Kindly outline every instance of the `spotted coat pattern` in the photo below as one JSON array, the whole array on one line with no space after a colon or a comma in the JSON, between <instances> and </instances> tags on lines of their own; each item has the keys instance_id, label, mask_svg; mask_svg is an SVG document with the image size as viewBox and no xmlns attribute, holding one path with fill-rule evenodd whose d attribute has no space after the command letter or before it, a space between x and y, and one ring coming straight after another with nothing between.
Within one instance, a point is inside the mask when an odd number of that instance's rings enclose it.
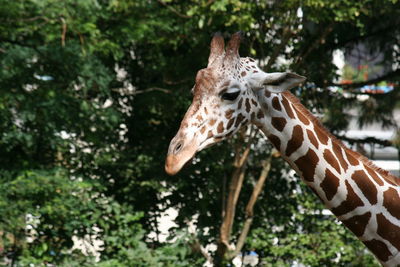
<instances>
[{"instance_id":1,"label":"spotted coat pattern","mask_svg":"<svg viewBox=\"0 0 400 267\"><path fill-rule=\"evenodd\" d=\"M338 140L330 134L292 94L288 92L278 94L267 93L262 100L268 107L265 117L257 123L280 152L285 160L295 169L325 204L376 256L384 266L397 266L400 262L400 182L398 178L375 166L367 159L355 152L350 150Z\"/></svg>"}]
</instances>

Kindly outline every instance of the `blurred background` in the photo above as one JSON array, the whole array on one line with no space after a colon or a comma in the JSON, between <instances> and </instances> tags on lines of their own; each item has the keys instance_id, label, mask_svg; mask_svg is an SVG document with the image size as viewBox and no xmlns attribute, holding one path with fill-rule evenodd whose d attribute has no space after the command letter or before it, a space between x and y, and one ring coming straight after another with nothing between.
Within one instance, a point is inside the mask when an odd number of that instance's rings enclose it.
<instances>
[{"instance_id":1,"label":"blurred background","mask_svg":"<svg viewBox=\"0 0 400 267\"><path fill-rule=\"evenodd\" d=\"M213 266L379 266L375 259L355 237L336 220L255 129L243 131L231 139L198 154L190 166L172 178L164 173L164 161L170 139L174 136L191 99L191 90L197 70L206 67L212 33L219 31L227 38L239 29L245 33L239 54L255 58L266 72L291 70L309 78L303 86L292 91L323 123L328 129L351 147L395 174L399 175L400 75L400 3L396 0L309 0L305 1L173 0L0 0L0 266ZM224 222L233 225L228 234L220 229ZM239 194L237 203L228 202L229 195ZM235 211L235 217L226 218L226 210ZM221 241L222 234L228 239L228 246ZM253 194L257 202L248 202ZM253 191L262 188L259 195Z\"/></svg>"}]
</instances>

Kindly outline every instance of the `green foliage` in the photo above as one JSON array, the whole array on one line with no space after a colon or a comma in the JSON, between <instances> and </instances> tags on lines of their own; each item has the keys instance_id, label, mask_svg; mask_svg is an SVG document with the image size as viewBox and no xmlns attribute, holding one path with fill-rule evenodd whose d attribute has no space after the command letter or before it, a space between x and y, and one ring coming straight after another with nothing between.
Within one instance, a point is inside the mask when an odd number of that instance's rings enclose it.
<instances>
[{"instance_id":1,"label":"green foliage","mask_svg":"<svg viewBox=\"0 0 400 267\"><path fill-rule=\"evenodd\" d=\"M145 232L138 221L144 216L140 213L130 213L131 208L121 206L109 198L99 198L90 193L95 187L78 179L70 179L62 169L47 171L27 171L10 182L3 183L0 188L0 209L4 211L0 224L2 242L0 243L5 253L18 259L18 266L29 266L33 264L41 266L46 262L60 262L61 266L76 266L81 265L94 266L192 266L197 262L196 258L185 244L189 242L189 236L183 234L173 243L152 249L144 242ZM102 261L96 263L93 257L85 257L78 250L71 251L72 241L71 236L84 238L88 234L92 234L94 239L100 239L105 243L102 252Z\"/></svg>"},{"instance_id":2,"label":"green foliage","mask_svg":"<svg viewBox=\"0 0 400 267\"><path fill-rule=\"evenodd\" d=\"M188 1L70 0L66 1L48 0L0 0L0 250L1 264L44 266L47 262L59 266L200 266L205 260L190 250L191 237L177 229L186 229L188 221L196 218L198 240L204 246L218 240L224 194L232 169L232 148L237 140L230 140L200 153L192 165L175 177L166 177L163 166L167 146L190 102L190 92L196 72L206 65L210 35L219 30L224 36L242 29L246 36L240 54L256 57L264 66L275 55L287 63L277 64L273 59L267 71L293 70L308 77L311 85L296 92L307 106L325 115L323 121L332 130L337 132L346 128L348 120L346 110L359 105L362 123L377 121L387 124L393 123L390 117L399 89L385 96L376 96L362 103L324 89L337 78L336 67L331 62L334 49L345 50L363 40L367 46L383 52L385 66L399 63L398 51L394 49L398 39L400 14L397 1L362 0L358 1L291 0L287 1L249 1L229 0L217 1L195 0ZM321 215L322 207L298 180L287 175L288 166L275 159L267 185L256 207L252 233L244 249L255 249L267 264L288 265L295 261L312 266L372 266L373 259L355 239L329 216ZM244 216L245 203L259 174L261 160L270 152L268 147L252 152L245 183L239 200L233 234L238 235ZM170 243L163 243L148 236L150 232L157 232L159 214L171 207L178 209L177 228L169 230ZM72 248L72 236L82 238L93 236L104 242L99 262ZM296 15L301 8L303 16ZM318 246L318 253L312 248Z\"/></svg>"},{"instance_id":3,"label":"green foliage","mask_svg":"<svg viewBox=\"0 0 400 267\"><path fill-rule=\"evenodd\" d=\"M0 225L2 240L3 253L9 253L14 257L21 255L50 262L61 259L70 254L67 250L72 244L71 236L75 235L79 237L86 233L93 233L92 227L96 221L92 215L99 207L92 199L90 192L93 188L92 184L75 179L69 178L65 170L59 169L39 170L24 171L14 179L9 181L3 180L0 186L0 207L3 215L0 221Z\"/></svg>"},{"instance_id":4,"label":"green foliage","mask_svg":"<svg viewBox=\"0 0 400 267\"><path fill-rule=\"evenodd\" d=\"M143 241L146 233L138 222L142 218L143 214L139 213L127 213L131 208L114 203L107 206L108 211L107 214L109 217L98 218L98 224L102 231L101 236L105 244L102 253L102 260L94 265L102 267L111 266L164 266L193 266L199 263L199 257L193 254L187 245L191 237L184 233L177 235L176 240L172 243L157 247L151 248Z\"/></svg>"}]
</instances>

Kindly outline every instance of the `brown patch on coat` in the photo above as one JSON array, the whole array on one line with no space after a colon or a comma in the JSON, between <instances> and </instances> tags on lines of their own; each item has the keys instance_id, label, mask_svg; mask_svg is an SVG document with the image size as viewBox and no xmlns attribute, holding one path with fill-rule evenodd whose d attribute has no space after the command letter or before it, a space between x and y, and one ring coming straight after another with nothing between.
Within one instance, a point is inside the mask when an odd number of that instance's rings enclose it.
<instances>
[{"instance_id":1,"label":"brown patch on coat","mask_svg":"<svg viewBox=\"0 0 400 267\"><path fill-rule=\"evenodd\" d=\"M344 223L345 227L346 226L358 237L363 235L371 217L371 213L369 212L368 212L361 215L354 216L349 219L341 221Z\"/></svg>"},{"instance_id":2,"label":"brown patch on coat","mask_svg":"<svg viewBox=\"0 0 400 267\"><path fill-rule=\"evenodd\" d=\"M237 117L235 123L235 127L238 127L240 123L244 120L245 116L244 116L240 113Z\"/></svg>"},{"instance_id":3,"label":"brown patch on coat","mask_svg":"<svg viewBox=\"0 0 400 267\"><path fill-rule=\"evenodd\" d=\"M363 241L363 242L367 247L368 249L374 253L374 255L376 255L380 261L385 262L392 256L392 254L385 243L381 241L376 239L371 239L373 240Z\"/></svg>"},{"instance_id":4,"label":"brown patch on coat","mask_svg":"<svg viewBox=\"0 0 400 267\"><path fill-rule=\"evenodd\" d=\"M347 171L348 165L344 158L342 153L342 149L340 145L338 143L334 142L333 143L333 151L336 156L336 157L339 161L340 164L344 171L345 172Z\"/></svg>"},{"instance_id":5,"label":"brown patch on coat","mask_svg":"<svg viewBox=\"0 0 400 267\"><path fill-rule=\"evenodd\" d=\"M227 129L229 129L233 126L235 119L236 118L231 118L228 123L227 125Z\"/></svg>"},{"instance_id":6,"label":"brown patch on coat","mask_svg":"<svg viewBox=\"0 0 400 267\"><path fill-rule=\"evenodd\" d=\"M400 220L400 201L399 192L393 188L390 188L384 192L384 196L383 205L389 212L392 216Z\"/></svg>"},{"instance_id":7,"label":"brown patch on coat","mask_svg":"<svg viewBox=\"0 0 400 267\"><path fill-rule=\"evenodd\" d=\"M267 136L267 137L277 150L280 151L281 141L276 135L271 134Z\"/></svg>"},{"instance_id":8,"label":"brown patch on coat","mask_svg":"<svg viewBox=\"0 0 400 267\"><path fill-rule=\"evenodd\" d=\"M286 98L287 97L282 97L282 103L287 114L291 119L295 119L295 116L293 111L291 107L290 108L290 104Z\"/></svg>"},{"instance_id":9,"label":"brown patch on coat","mask_svg":"<svg viewBox=\"0 0 400 267\"><path fill-rule=\"evenodd\" d=\"M273 108L279 111L281 111L282 110L281 105L279 101L279 99L276 95L272 100L272 104Z\"/></svg>"},{"instance_id":10,"label":"brown patch on coat","mask_svg":"<svg viewBox=\"0 0 400 267\"><path fill-rule=\"evenodd\" d=\"M231 109L227 110L225 113L225 117L228 119L230 119L232 116L235 110Z\"/></svg>"},{"instance_id":11,"label":"brown patch on coat","mask_svg":"<svg viewBox=\"0 0 400 267\"><path fill-rule=\"evenodd\" d=\"M245 102L246 112L250 112L251 108L250 102L248 98L247 97Z\"/></svg>"},{"instance_id":12,"label":"brown patch on coat","mask_svg":"<svg viewBox=\"0 0 400 267\"><path fill-rule=\"evenodd\" d=\"M329 139L328 136L325 131L324 131L318 127L315 128L315 132L317 135L317 137L322 144L327 145Z\"/></svg>"},{"instance_id":13,"label":"brown patch on coat","mask_svg":"<svg viewBox=\"0 0 400 267\"><path fill-rule=\"evenodd\" d=\"M309 141L313 144L316 149L320 148L319 147L319 144L314 134L311 130L307 129L307 133Z\"/></svg>"},{"instance_id":14,"label":"brown patch on coat","mask_svg":"<svg viewBox=\"0 0 400 267\"><path fill-rule=\"evenodd\" d=\"M290 158L291 154L300 148L304 140L303 131L302 127L299 125L297 125L293 127L293 129L291 139L288 141L285 153L286 156Z\"/></svg>"},{"instance_id":15,"label":"brown patch on coat","mask_svg":"<svg viewBox=\"0 0 400 267\"><path fill-rule=\"evenodd\" d=\"M388 241L398 250L400 250L400 227L392 223L381 213L376 215L377 223L378 224L377 233L382 237Z\"/></svg>"},{"instance_id":16,"label":"brown patch on coat","mask_svg":"<svg viewBox=\"0 0 400 267\"><path fill-rule=\"evenodd\" d=\"M367 198L371 205L373 205L377 203L377 196L378 192L376 186L369 178L365 172L361 170L356 170L351 177L352 179L357 185L360 189L364 196Z\"/></svg>"},{"instance_id":17,"label":"brown patch on coat","mask_svg":"<svg viewBox=\"0 0 400 267\"><path fill-rule=\"evenodd\" d=\"M218 125L217 130L218 133L222 133L224 129L222 120Z\"/></svg>"},{"instance_id":18,"label":"brown patch on coat","mask_svg":"<svg viewBox=\"0 0 400 267\"><path fill-rule=\"evenodd\" d=\"M310 148L306 154L295 161L294 162L300 171L301 171L303 179L309 182L313 182L314 180L314 176L316 167L319 161L319 159L316 153L311 149Z\"/></svg>"},{"instance_id":19,"label":"brown patch on coat","mask_svg":"<svg viewBox=\"0 0 400 267\"><path fill-rule=\"evenodd\" d=\"M325 177L321 184L320 185L323 190L325 193L327 200L332 200L332 199L337 192L340 182L339 178L332 173L329 169L326 169L325 173Z\"/></svg>"},{"instance_id":20,"label":"brown patch on coat","mask_svg":"<svg viewBox=\"0 0 400 267\"><path fill-rule=\"evenodd\" d=\"M238 105L237 109L239 109L240 110L242 106L243 98L241 98L238 103Z\"/></svg>"},{"instance_id":21,"label":"brown patch on coat","mask_svg":"<svg viewBox=\"0 0 400 267\"><path fill-rule=\"evenodd\" d=\"M272 126L279 131L282 132L287 122L285 118L279 117L272 117L271 122Z\"/></svg>"}]
</instances>

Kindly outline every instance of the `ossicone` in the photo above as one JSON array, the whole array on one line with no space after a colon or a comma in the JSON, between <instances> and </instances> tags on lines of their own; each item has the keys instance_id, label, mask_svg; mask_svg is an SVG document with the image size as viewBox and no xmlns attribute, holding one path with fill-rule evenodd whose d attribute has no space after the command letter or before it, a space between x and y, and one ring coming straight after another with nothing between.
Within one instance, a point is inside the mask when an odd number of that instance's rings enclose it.
<instances>
[{"instance_id":1,"label":"ossicone","mask_svg":"<svg viewBox=\"0 0 400 267\"><path fill-rule=\"evenodd\" d=\"M225 58L228 60L233 60L231 59L239 58L239 49L242 37L242 33L240 32L235 32L237 33L233 34L227 45L226 50Z\"/></svg>"},{"instance_id":2,"label":"ossicone","mask_svg":"<svg viewBox=\"0 0 400 267\"><path fill-rule=\"evenodd\" d=\"M224 56L225 52L225 46L224 39L220 32L216 32L218 33L215 33L212 39L210 47L210 53L208 61L208 66L212 65L218 61L218 59L222 60Z\"/></svg>"},{"instance_id":3,"label":"ossicone","mask_svg":"<svg viewBox=\"0 0 400 267\"><path fill-rule=\"evenodd\" d=\"M239 49L242 37L242 32L237 32L231 36L231 38L228 43L225 50L224 38L221 33L217 32L213 36L210 47L210 54L208 62L208 67L215 65L223 63L221 62L231 63L240 58L239 53Z\"/></svg>"}]
</instances>

